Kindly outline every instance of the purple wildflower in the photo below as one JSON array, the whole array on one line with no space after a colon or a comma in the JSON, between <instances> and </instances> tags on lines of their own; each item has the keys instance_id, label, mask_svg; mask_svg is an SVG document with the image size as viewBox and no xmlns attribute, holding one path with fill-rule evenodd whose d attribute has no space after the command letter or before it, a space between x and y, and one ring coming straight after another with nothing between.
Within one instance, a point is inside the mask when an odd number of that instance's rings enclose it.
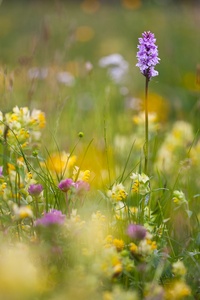
<instances>
[{"instance_id":1,"label":"purple wildflower","mask_svg":"<svg viewBox=\"0 0 200 300\"><path fill-rule=\"evenodd\" d=\"M67 192L71 187L75 185L74 181L72 179L68 178L63 180L59 183L59 184L58 186L60 190L64 191L62 192Z\"/></svg>"},{"instance_id":2,"label":"purple wildflower","mask_svg":"<svg viewBox=\"0 0 200 300\"><path fill-rule=\"evenodd\" d=\"M146 236L147 231L146 230L142 225L134 224L130 224L127 229L127 235L133 239L139 240L143 240Z\"/></svg>"},{"instance_id":3,"label":"purple wildflower","mask_svg":"<svg viewBox=\"0 0 200 300\"><path fill-rule=\"evenodd\" d=\"M0 166L0 177L3 177L3 166Z\"/></svg>"},{"instance_id":4,"label":"purple wildflower","mask_svg":"<svg viewBox=\"0 0 200 300\"><path fill-rule=\"evenodd\" d=\"M65 221L66 216L62 214L62 212L58 210L52 209L50 212L46 213L43 214L45 215L41 218L36 220L35 222L35 226L47 226L55 224L60 225L62 225Z\"/></svg>"},{"instance_id":5,"label":"purple wildflower","mask_svg":"<svg viewBox=\"0 0 200 300\"><path fill-rule=\"evenodd\" d=\"M85 192L89 191L90 187L89 183L85 181L81 180L80 180L75 183L76 193L79 195L81 195Z\"/></svg>"},{"instance_id":6,"label":"purple wildflower","mask_svg":"<svg viewBox=\"0 0 200 300\"><path fill-rule=\"evenodd\" d=\"M139 49L136 56L139 62L135 65L140 68L141 73L149 80L150 80L150 78L158 75L158 71L154 70L154 67L159 63L160 59L159 57L158 59L158 52L157 47L155 44L156 40L154 36L154 34L149 31L142 33L143 37L138 39L140 44L136 47Z\"/></svg>"},{"instance_id":7,"label":"purple wildflower","mask_svg":"<svg viewBox=\"0 0 200 300\"><path fill-rule=\"evenodd\" d=\"M43 190L43 186L40 184L31 184L28 189L29 194L33 196L39 196L39 195Z\"/></svg>"}]
</instances>

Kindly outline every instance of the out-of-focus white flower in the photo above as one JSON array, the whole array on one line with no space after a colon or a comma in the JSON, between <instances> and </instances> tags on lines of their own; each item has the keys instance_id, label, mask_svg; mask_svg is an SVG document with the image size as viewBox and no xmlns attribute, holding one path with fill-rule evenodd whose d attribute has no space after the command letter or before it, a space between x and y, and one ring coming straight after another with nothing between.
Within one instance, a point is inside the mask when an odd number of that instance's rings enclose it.
<instances>
[{"instance_id":1,"label":"out-of-focus white flower","mask_svg":"<svg viewBox=\"0 0 200 300\"><path fill-rule=\"evenodd\" d=\"M15 203L13 206L13 212L16 218L17 219L32 218L33 218L33 213L30 206L26 205L28 206L22 206L18 207Z\"/></svg>"},{"instance_id":2,"label":"out-of-focus white flower","mask_svg":"<svg viewBox=\"0 0 200 300\"><path fill-rule=\"evenodd\" d=\"M93 67L92 63L89 61L88 60L85 64L85 70L89 73L92 71Z\"/></svg>"},{"instance_id":3,"label":"out-of-focus white flower","mask_svg":"<svg viewBox=\"0 0 200 300\"><path fill-rule=\"evenodd\" d=\"M116 53L101 58L99 61L99 66L103 68L107 68L108 70L108 74L113 81L119 84L120 83L123 81L124 77L127 73L129 68L129 64L128 63L120 54Z\"/></svg>"},{"instance_id":4,"label":"out-of-focus white flower","mask_svg":"<svg viewBox=\"0 0 200 300\"><path fill-rule=\"evenodd\" d=\"M48 69L46 68L42 68L34 67L28 70L28 76L31 80L36 79L44 80L48 75Z\"/></svg>"},{"instance_id":5,"label":"out-of-focus white flower","mask_svg":"<svg viewBox=\"0 0 200 300\"><path fill-rule=\"evenodd\" d=\"M59 72L57 75L57 80L58 82L66 85L67 86L73 86L75 82L74 76L71 73L67 72Z\"/></svg>"},{"instance_id":6,"label":"out-of-focus white flower","mask_svg":"<svg viewBox=\"0 0 200 300\"><path fill-rule=\"evenodd\" d=\"M124 59L121 54L116 53L114 54L113 54L103 57L99 60L99 66L104 68L105 67L114 66L118 66L124 63Z\"/></svg>"}]
</instances>

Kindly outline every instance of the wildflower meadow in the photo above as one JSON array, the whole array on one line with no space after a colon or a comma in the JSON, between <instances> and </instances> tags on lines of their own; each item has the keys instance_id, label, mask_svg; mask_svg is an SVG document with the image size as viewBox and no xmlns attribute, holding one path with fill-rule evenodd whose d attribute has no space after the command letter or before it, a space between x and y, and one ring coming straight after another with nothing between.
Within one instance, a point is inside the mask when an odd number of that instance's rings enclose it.
<instances>
[{"instance_id":1,"label":"wildflower meadow","mask_svg":"<svg viewBox=\"0 0 200 300\"><path fill-rule=\"evenodd\" d=\"M0 300L171 300L200 300L200 121L200 37L200 6L197 1L142 1L138 0L106 1L91 0L77 1L50 1L2 1L0 5L0 95L1 99L0 124Z\"/></svg>"}]
</instances>

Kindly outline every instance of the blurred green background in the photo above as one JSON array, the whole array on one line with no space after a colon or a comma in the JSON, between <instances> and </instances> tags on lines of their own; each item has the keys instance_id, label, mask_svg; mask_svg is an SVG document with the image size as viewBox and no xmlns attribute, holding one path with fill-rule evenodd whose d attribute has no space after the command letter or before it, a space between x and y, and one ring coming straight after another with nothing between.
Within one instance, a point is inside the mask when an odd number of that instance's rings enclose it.
<instances>
[{"instance_id":1,"label":"blurred green background","mask_svg":"<svg viewBox=\"0 0 200 300\"><path fill-rule=\"evenodd\" d=\"M200 7L197 1L142 1L138 0L104 1L91 0L77 1L2 1L0 8L0 84L1 111L10 111L14 105L27 106L45 111L48 125L44 140L50 145L49 137L54 136L60 147L69 149L73 145L79 131L83 131L86 145L92 138L99 142L105 137L105 130L107 131L108 141L112 143L113 136L117 133L128 135L134 130L132 122L133 115L139 111L137 99L142 99L144 94L144 78L135 65L138 39L144 31L150 30L155 34L161 60L157 68L159 76L152 79L149 87L150 99L150 111L155 111L158 115L159 121L165 126L176 120L181 119L191 122L196 131L199 127L200 93L200 73L199 69L200 59ZM116 53L121 55L126 63L126 69L123 75L117 82L109 76L109 69L100 67L99 62L100 58Z\"/></svg>"}]
</instances>

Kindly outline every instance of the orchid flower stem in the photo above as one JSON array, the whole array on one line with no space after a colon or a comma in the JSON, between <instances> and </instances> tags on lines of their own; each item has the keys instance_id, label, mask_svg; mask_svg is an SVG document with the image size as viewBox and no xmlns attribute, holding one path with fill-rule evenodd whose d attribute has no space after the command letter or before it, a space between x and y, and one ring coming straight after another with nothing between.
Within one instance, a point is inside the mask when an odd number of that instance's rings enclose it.
<instances>
[{"instance_id":1,"label":"orchid flower stem","mask_svg":"<svg viewBox=\"0 0 200 300\"><path fill-rule=\"evenodd\" d=\"M148 116L148 86L149 80L148 76L146 76L145 87L145 141L144 154L145 158L144 173L147 174L148 168L148 162L149 156L148 158L149 150L149 133Z\"/></svg>"},{"instance_id":2,"label":"orchid flower stem","mask_svg":"<svg viewBox=\"0 0 200 300\"><path fill-rule=\"evenodd\" d=\"M39 200L37 196L35 198L35 215L37 219L39 215L39 209L38 200Z\"/></svg>"}]
</instances>

